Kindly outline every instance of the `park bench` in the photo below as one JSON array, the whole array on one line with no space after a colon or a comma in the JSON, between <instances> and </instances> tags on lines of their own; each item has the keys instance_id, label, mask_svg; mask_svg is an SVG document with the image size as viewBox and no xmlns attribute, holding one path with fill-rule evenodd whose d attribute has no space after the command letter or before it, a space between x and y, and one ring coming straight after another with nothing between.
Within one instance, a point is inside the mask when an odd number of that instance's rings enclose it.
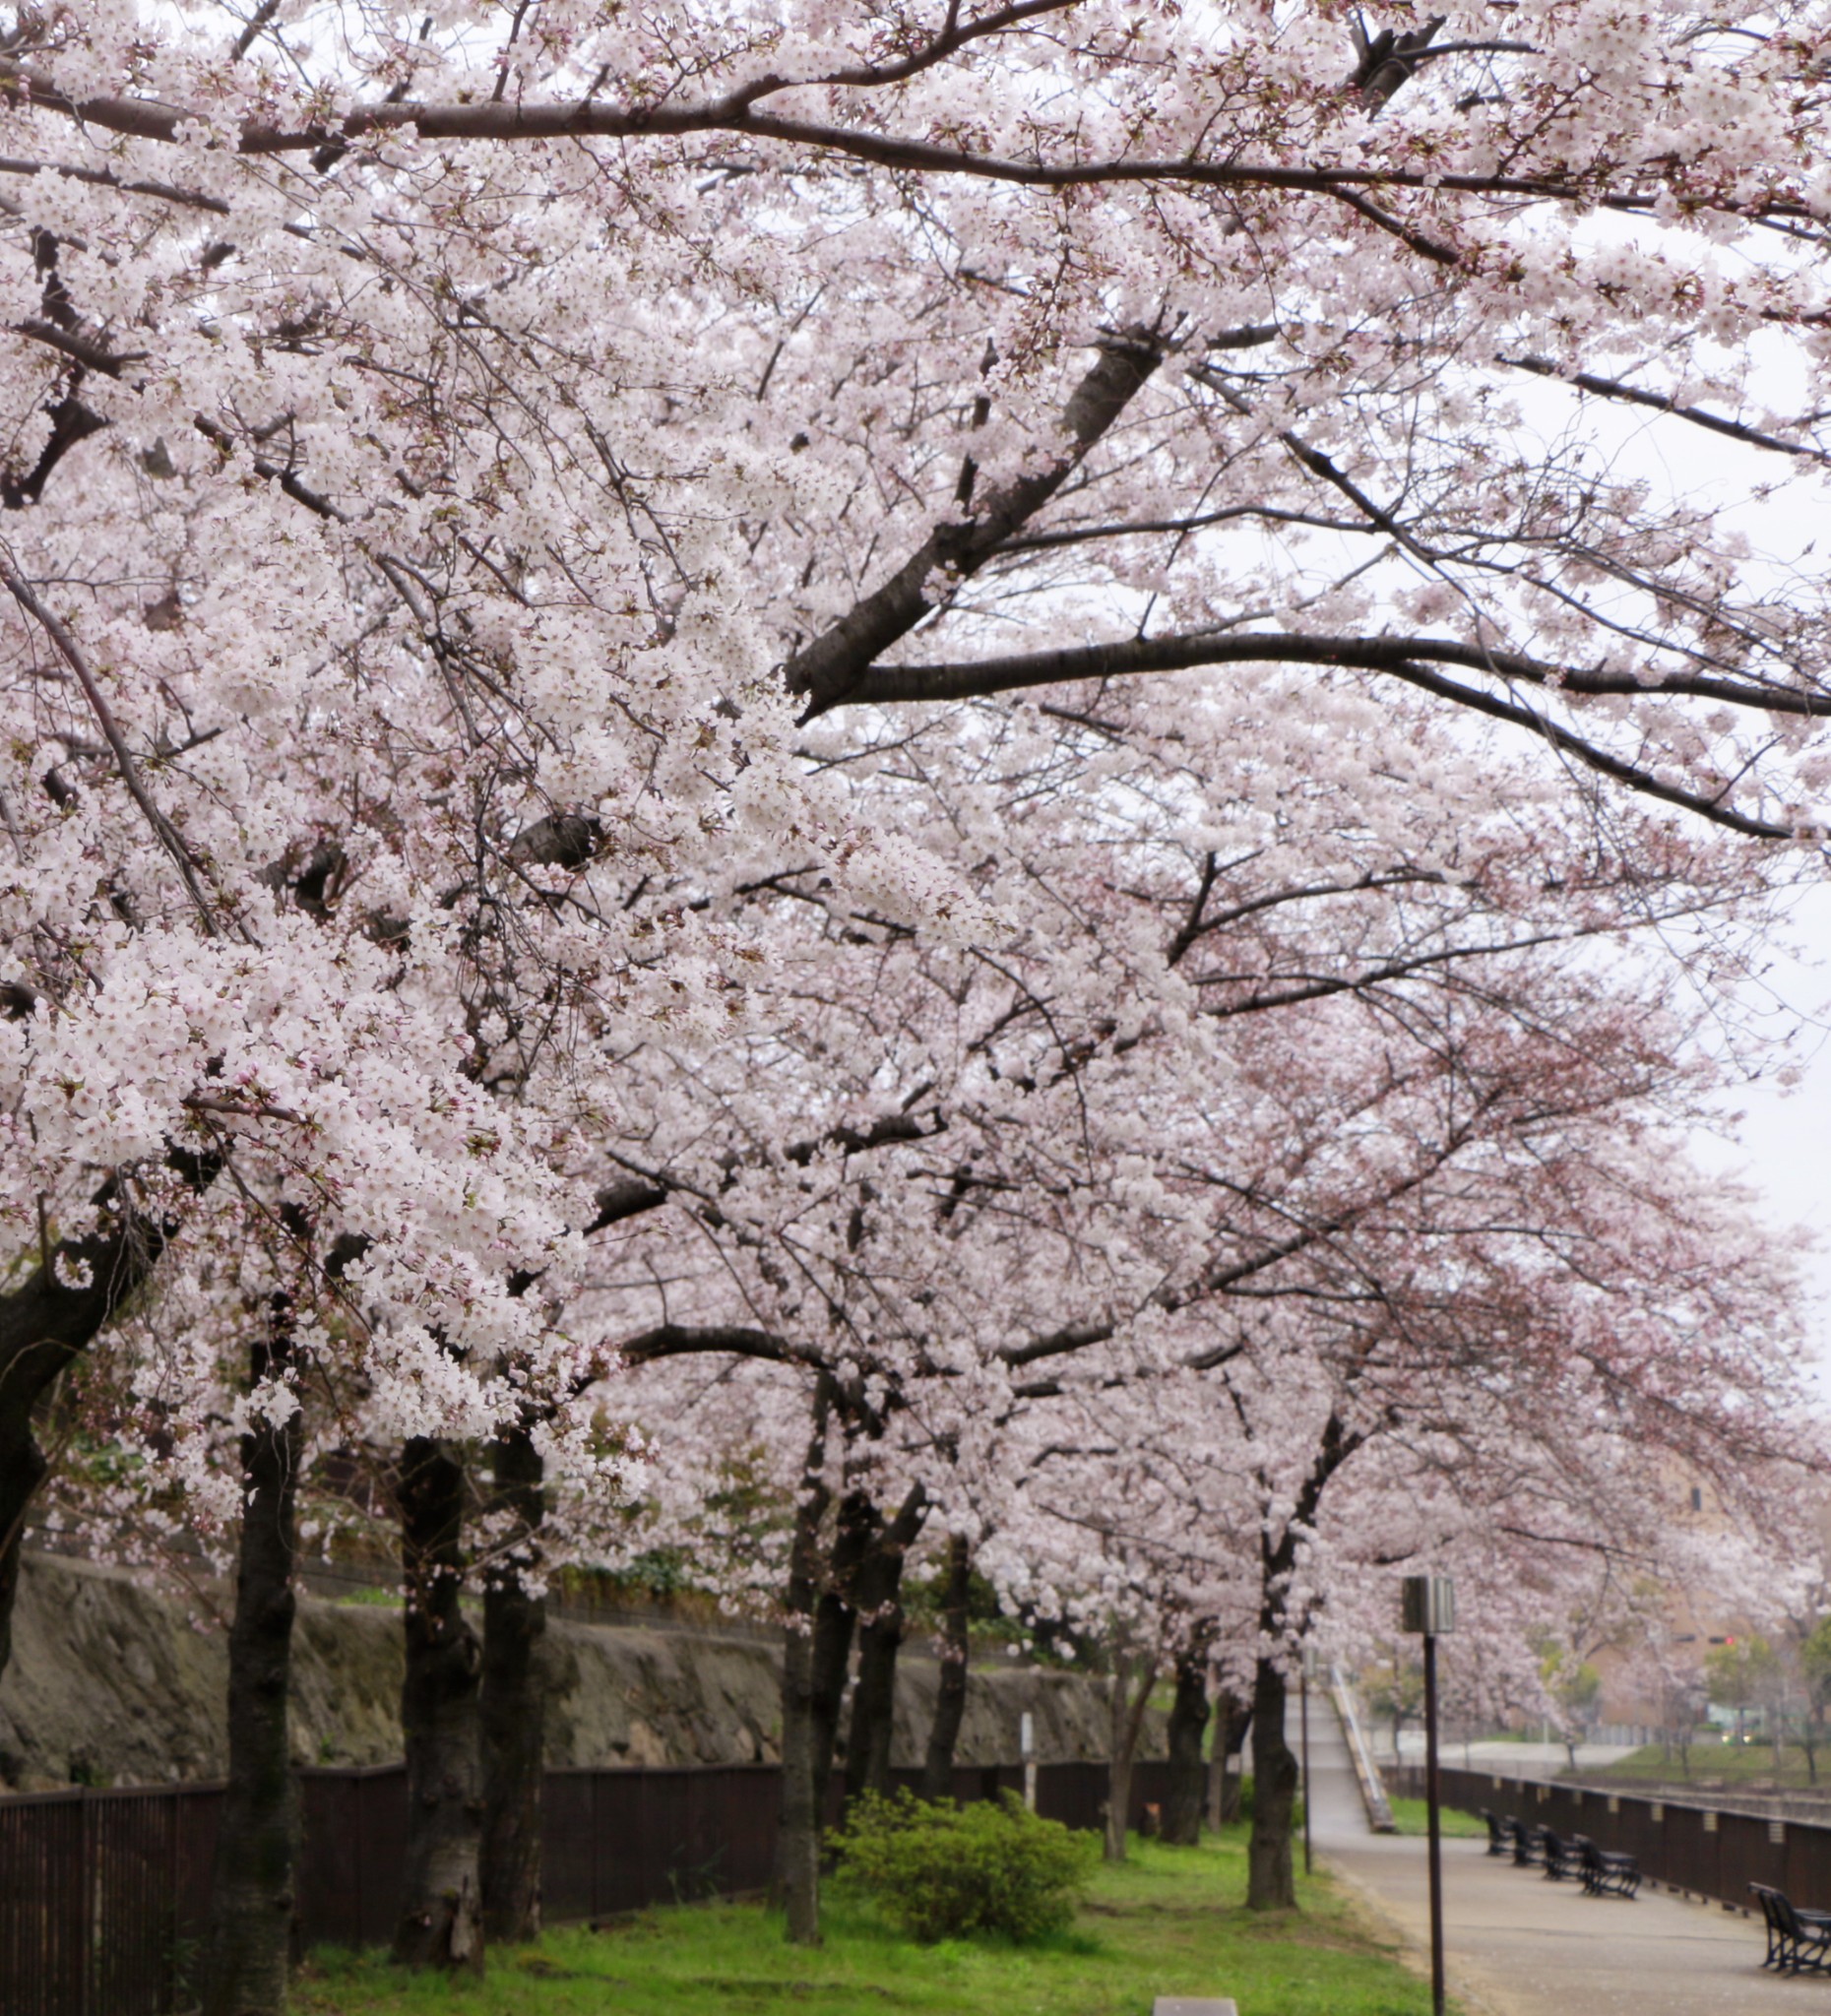
<instances>
[{"instance_id":1,"label":"park bench","mask_svg":"<svg viewBox=\"0 0 1831 2016\"><path fill-rule=\"evenodd\" d=\"M1547 1878L1559 1881L1566 1876L1580 1873L1583 1859L1579 1837L1562 1835L1547 1826L1538 1830L1541 1836L1541 1853Z\"/></svg>"},{"instance_id":2,"label":"park bench","mask_svg":"<svg viewBox=\"0 0 1831 2016\"><path fill-rule=\"evenodd\" d=\"M1517 1866L1540 1866L1543 1862L1545 1830L1536 1825L1529 1825L1509 1816L1507 1824L1513 1829L1514 1860Z\"/></svg>"},{"instance_id":3,"label":"park bench","mask_svg":"<svg viewBox=\"0 0 1831 2016\"><path fill-rule=\"evenodd\" d=\"M1485 1808L1481 1808L1480 1815L1486 1824L1488 1835L1487 1855L1498 1858L1514 1855L1518 1822L1509 1816L1504 1818Z\"/></svg>"},{"instance_id":4,"label":"park bench","mask_svg":"<svg viewBox=\"0 0 1831 2016\"><path fill-rule=\"evenodd\" d=\"M1572 1838L1578 1852L1583 1888L1593 1896L1617 1895L1631 1900L1636 1894L1642 1879L1637 1860L1632 1855L1600 1849L1588 1836L1579 1835Z\"/></svg>"},{"instance_id":5,"label":"park bench","mask_svg":"<svg viewBox=\"0 0 1831 2016\"><path fill-rule=\"evenodd\" d=\"M1748 1886L1761 1908L1767 1936L1767 1951L1762 1965L1780 1972L1824 1969L1831 1946L1831 1913L1797 1909L1783 1893L1771 1887L1751 1882Z\"/></svg>"}]
</instances>

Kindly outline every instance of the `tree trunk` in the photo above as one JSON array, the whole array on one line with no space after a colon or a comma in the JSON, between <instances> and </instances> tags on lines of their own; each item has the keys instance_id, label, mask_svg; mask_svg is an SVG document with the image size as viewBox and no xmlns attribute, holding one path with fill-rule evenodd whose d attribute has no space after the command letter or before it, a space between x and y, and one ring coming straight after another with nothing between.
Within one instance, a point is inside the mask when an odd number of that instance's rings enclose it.
<instances>
[{"instance_id":1,"label":"tree trunk","mask_svg":"<svg viewBox=\"0 0 1831 2016\"><path fill-rule=\"evenodd\" d=\"M906 1621L900 1595L908 1549L919 1533L926 1511L926 1497L920 1485L914 1486L893 1519L881 1529L854 1581L855 1606L860 1622L858 1669L848 1734L846 1792L849 1802L867 1791L887 1797L892 1790L891 1771L896 1673Z\"/></svg>"},{"instance_id":2,"label":"tree trunk","mask_svg":"<svg viewBox=\"0 0 1831 2016\"><path fill-rule=\"evenodd\" d=\"M461 1608L465 1470L454 1450L430 1438L415 1437L404 1449L400 1486L404 1551L406 1666L401 1708L409 1795L403 1896L393 1951L396 1960L417 1968L483 1970L479 1859L482 1812L479 1696L481 1646Z\"/></svg>"},{"instance_id":3,"label":"tree trunk","mask_svg":"<svg viewBox=\"0 0 1831 2016\"><path fill-rule=\"evenodd\" d=\"M924 1760L921 1796L930 1800L946 1799L952 1796L953 1763L967 1698L972 1547L964 1534L950 1538L942 1615L942 1640L938 1693Z\"/></svg>"},{"instance_id":4,"label":"tree trunk","mask_svg":"<svg viewBox=\"0 0 1831 2016\"><path fill-rule=\"evenodd\" d=\"M1241 1794L1241 1768L1245 1744L1251 1724L1251 1703L1238 1699L1224 1685L1215 1702L1216 1728L1213 1745L1215 1775L1215 1827L1235 1824L1240 1819Z\"/></svg>"},{"instance_id":5,"label":"tree trunk","mask_svg":"<svg viewBox=\"0 0 1831 2016\"><path fill-rule=\"evenodd\" d=\"M1175 1695L1168 1723L1169 1788L1162 1819L1162 1839L1167 1845L1194 1847L1200 1843L1205 1785L1203 1739L1210 1717L1206 1658L1190 1654L1177 1663Z\"/></svg>"},{"instance_id":6,"label":"tree trunk","mask_svg":"<svg viewBox=\"0 0 1831 2016\"><path fill-rule=\"evenodd\" d=\"M243 1514L239 1539L235 1610L228 1643L228 1779L217 1837L204 1963L202 2016L284 2016L292 1918L295 1822L287 1719L290 1643L295 1612L296 1490L302 1444L302 1417L296 1407L282 1424L262 1417L240 1438ZM249 1389L284 1382L293 1360L289 1300L276 1295L272 1328L249 1347Z\"/></svg>"},{"instance_id":7,"label":"tree trunk","mask_svg":"<svg viewBox=\"0 0 1831 2016\"><path fill-rule=\"evenodd\" d=\"M1108 1696L1108 1789L1104 1844L1105 1860L1121 1863L1126 1858L1131 1787L1139 1735L1158 1671L1157 1657L1135 1652L1121 1640L1114 1646Z\"/></svg>"},{"instance_id":8,"label":"tree trunk","mask_svg":"<svg viewBox=\"0 0 1831 2016\"><path fill-rule=\"evenodd\" d=\"M1292 1844L1298 1766L1284 1736L1288 1688L1284 1673L1270 1658L1259 1660L1255 1675L1252 1738L1255 1791L1249 1850L1247 1908L1259 1911L1293 1909L1295 1904Z\"/></svg>"},{"instance_id":9,"label":"tree trunk","mask_svg":"<svg viewBox=\"0 0 1831 2016\"><path fill-rule=\"evenodd\" d=\"M110 1177L95 1200L104 1208L95 1236L57 1242L21 1284L0 1295L0 1675L10 1661L12 1616L17 1597L21 1550L27 1516L49 1467L33 1431L37 1407L64 1372L147 1281L175 1226L134 1212L116 1180ZM206 1191L221 1168L220 1160L172 1148L166 1158L196 1195Z\"/></svg>"},{"instance_id":10,"label":"tree trunk","mask_svg":"<svg viewBox=\"0 0 1831 2016\"><path fill-rule=\"evenodd\" d=\"M515 1519L514 1534L490 1564L485 1581L480 1705L484 1825L479 1865L485 1940L522 1943L538 1937L541 1922L541 1797L544 1764L545 1672L541 1655L546 1623L545 1599L530 1593L528 1582L539 1569L539 1533L544 1519L543 1463L525 1424L517 1424L490 1444L493 1507Z\"/></svg>"},{"instance_id":11,"label":"tree trunk","mask_svg":"<svg viewBox=\"0 0 1831 2016\"><path fill-rule=\"evenodd\" d=\"M861 1619L858 1668L848 1732L846 1793L849 1803L866 1793L889 1796L897 1664L903 1635L904 1617L899 1598L904 1562L903 1551L879 1544L858 1581L858 1611Z\"/></svg>"},{"instance_id":12,"label":"tree trunk","mask_svg":"<svg viewBox=\"0 0 1831 2016\"><path fill-rule=\"evenodd\" d=\"M818 1603L820 1529L832 1496L824 1479L831 1397L828 1379L823 1373L816 1386L813 1425L803 1467L791 1540L786 1602L787 1620L782 1686L782 1751L777 1891L786 1913L786 1934L790 1944L819 1944L819 1841L821 1821L818 1798L815 1617Z\"/></svg>"},{"instance_id":13,"label":"tree trunk","mask_svg":"<svg viewBox=\"0 0 1831 2016\"><path fill-rule=\"evenodd\" d=\"M816 1604L812 1647L814 1810L821 1828L826 1825L832 1767L836 1752L856 1619L856 1582L881 1524L875 1507L863 1493L849 1492L842 1502L825 1583Z\"/></svg>"}]
</instances>

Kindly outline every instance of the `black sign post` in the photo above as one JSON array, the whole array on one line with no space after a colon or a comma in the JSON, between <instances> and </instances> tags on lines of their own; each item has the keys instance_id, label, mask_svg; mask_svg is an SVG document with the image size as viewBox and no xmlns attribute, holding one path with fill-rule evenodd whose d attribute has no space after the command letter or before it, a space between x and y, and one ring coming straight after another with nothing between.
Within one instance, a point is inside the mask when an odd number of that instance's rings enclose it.
<instances>
[{"instance_id":1,"label":"black sign post","mask_svg":"<svg viewBox=\"0 0 1831 2016\"><path fill-rule=\"evenodd\" d=\"M1436 1636L1453 1628L1455 1617L1453 1585L1449 1577L1421 1575L1404 1579L1402 1628L1409 1633L1422 1635L1426 1754L1427 1853L1433 2016L1444 2016L1445 1996L1441 1878L1436 1645Z\"/></svg>"}]
</instances>

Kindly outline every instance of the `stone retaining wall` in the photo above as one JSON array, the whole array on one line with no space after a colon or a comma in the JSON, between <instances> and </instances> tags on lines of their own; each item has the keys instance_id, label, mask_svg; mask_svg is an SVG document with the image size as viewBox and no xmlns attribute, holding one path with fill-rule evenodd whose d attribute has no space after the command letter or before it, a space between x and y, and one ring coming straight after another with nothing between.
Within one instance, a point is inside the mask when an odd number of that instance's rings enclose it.
<instances>
[{"instance_id":1,"label":"stone retaining wall","mask_svg":"<svg viewBox=\"0 0 1831 2016\"><path fill-rule=\"evenodd\" d=\"M53 1555L28 1554L15 1617L13 1661L0 1683L0 1786L18 1792L71 1784L149 1784L218 1777L225 1767L226 1619L155 1591L125 1572ZM547 1633L551 1677L546 1762L555 1767L773 1762L779 1760L779 1653L766 1639L555 1621ZM400 1758L401 1620L391 1606L304 1599L295 1636L292 1748L299 1764L373 1765ZM980 1765L1016 1759L1020 1714L1033 1713L1039 1755L1048 1762L1102 1757L1107 1721L1103 1686L1084 1676L1043 1670L975 1668L958 1761ZM939 1673L931 1659L906 1658L899 1678L893 1762L919 1765ZM1162 1719L1154 1719L1142 1755L1163 1754Z\"/></svg>"}]
</instances>

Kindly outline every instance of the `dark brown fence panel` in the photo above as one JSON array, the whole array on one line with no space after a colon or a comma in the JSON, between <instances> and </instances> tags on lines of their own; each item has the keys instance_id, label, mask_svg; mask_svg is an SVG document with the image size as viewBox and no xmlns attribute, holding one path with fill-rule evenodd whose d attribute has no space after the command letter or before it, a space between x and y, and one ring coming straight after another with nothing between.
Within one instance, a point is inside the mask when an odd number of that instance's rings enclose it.
<instances>
[{"instance_id":1,"label":"dark brown fence panel","mask_svg":"<svg viewBox=\"0 0 1831 2016\"><path fill-rule=\"evenodd\" d=\"M87 1819L81 1793L8 1800L0 1810L0 2008L26 2016L83 2016L87 1975L85 1926L88 1921L89 1858L85 1852Z\"/></svg>"},{"instance_id":2,"label":"dark brown fence panel","mask_svg":"<svg viewBox=\"0 0 1831 2016\"><path fill-rule=\"evenodd\" d=\"M599 1912L595 1883L594 1793L598 1773L567 1769L545 1774L542 1806L542 1911L550 1922L593 1919Z\"/></svg>"},{"instance_id":3,"label":"dark brown fence panel","mask_svg":"<svg viewBox=\"0 0 1831 2016\"><path fill-rule=\"evenodd\" d=\"M296 1877L298 1943L306 1947L319 1943L355 1946L391 1943L398 1914L407 1818L405 1769L399 1765L356 1769L309 1768L298 1771L300 1842Z\"/></svg>"},{"instance_id":4,"label":"dark brown fence panel","mask_svg":"<svg viewBox=\"0 0 1831 2016\"><path fill-rule=\"evenodd\" d=\"M8 2016L159 2016L188 2004L190 1980L204 1928L220 1792L212 1786L109 1792L75 1791L0 1801L0 2009Z\"/></svg>"},{"instance_id":5,"label":"dark brown fence panel","mask_svg":"<svg viewBox=\"0 0 1831 2016\"><path fill-rule=\"evenodd\" d=\"M0 2016L165 2016L189 2005L205 1921L221 1788L197 1786L0 1797ZM596 1919L656 1904L761 1893L772 1881L781 1775L773 1765L548 1772L543 1806L544 1913L550 1923ZM364 1770L309 1769L298 1772L300 1846L296 1876L298 1945L374 1946L391 1941L397 1913L407 1815L404 1769L394 1766ZM1046 1764L1038 1770L1038 1811L1077 1828L1099 1828L1108 1786L1105 1763ZM1022 1792L1023 1769L1011 1766L957 1769L954 1795L967 1801ZM1167 1794L1168 1765L1155 1760L1134 1767L1131 1821L1136 1826ZM1796 1850L1762 1846L1767 1867ZM914 1789L920 1773L895 1774Z\"/></svg>"}]
</instances>

